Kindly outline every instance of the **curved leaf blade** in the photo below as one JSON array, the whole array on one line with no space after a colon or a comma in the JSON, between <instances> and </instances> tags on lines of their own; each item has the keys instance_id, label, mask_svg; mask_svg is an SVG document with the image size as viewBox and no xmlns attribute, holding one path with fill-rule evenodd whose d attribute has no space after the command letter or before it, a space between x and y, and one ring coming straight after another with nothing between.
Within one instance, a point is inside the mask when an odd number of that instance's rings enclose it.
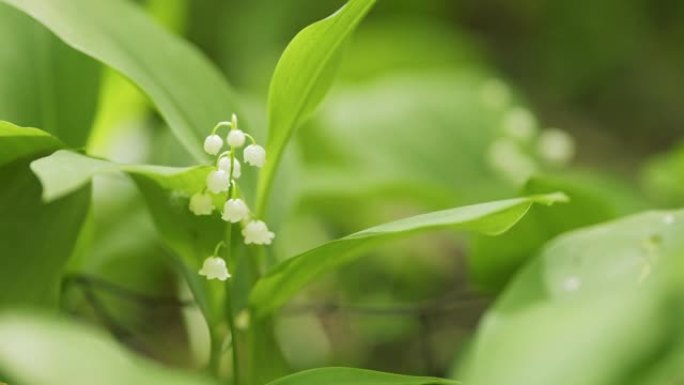
<instances>
[{"instance_id":1,"label":"curved leaf blade","mask_svg":"<svg viewBox=\"0 0 684 385\"><path fill-rule=\"evenodd\" d=\"M307 370L284 377L268 383L268 385L379 385L456 385L461 383L457 381L433 377L423 377L381 372L362 369L338 367L330 367Z\"/></svg>"},{"instance_id":2,"label":"curved leaf blade","mask_svg":"<svg viewBox=\"0 0 684 385\"><path fill-rule=\"evenodd\" d=\"M4 314L0 319L0 371L20 383L39 385L59 385L63 384L82 385L98 384L105 385L133 384L166 385L206 385L214 383L207 379L176 370L166 369L143 358L134 356L119 346L107 336L86 326L38 315L37 314Z\"/></svg>"},{"instance_id":3,"label":"curved leaf blade","mask_svg":"<svg viewBox=\"0 0 684 385\"><path fill-rule=\"evenodd\" d=\"M502 382L524 383L532 385L553 383L563 385L586 384L627 383L634 379L634 367L645 368L662 359L664 351L672 348L674 328L679 328L680 308L672 300L681 293L681 257L683 252L681 234L684 229L684 210L668 212L647 212L566 233L549 242L535 259L530 261L516 277L485 316L478 332L466 377L469 384L480 385Z\"/></svg>"},{"instance_id":4,"label":"curved leaf blade","mask_svg":"<svg viewBox=\"0 0 684 385\"><path fill-rule=\"evenodd\" d=\"M152 100L177 137L189 152L199 160L207 158L202 151L201 142L211 128L219 121L227 119L236 103L224 79L216 68L212 65L193 47L172 35L154 23L136 6L127 1L53 0L0 0L31 16L54 33L67 44L122 73L142 89Z\"/></svg>"},{"instance_id":5,"label":"curved leaf blade","mask_svg":"<svg viewBox=\"0 0 684 385\"><path fill-rule=\"evenodd\" d=\"M375 0L350 0L346 5L329 17L307 27L298 33L284 51L276 67L270 85L268 102L269 106L269 137L267 147L269 159L262 171L258 187L257 212L263 214L268 196L268 191L286 144L294 130L311 114L329 90L340 62L344 44L364 17L374 5Z\"/></svg>"},{"instance_id":6,"label":"curved leaf blade","mask_svg":"<svg viewBox=\"0 0 684 385\"><path fill-rule=\"evenodd\" d=\"M364 230L325 244L291 258L277 265L256 283L251 296L251 303L258 314L262 315L271 311L281 305L313 279L355 259L364 251L380 243L417 233L443 229L465 230L494 235L504 232L517 223L527 212L534 203L550 204L568 199L561 193L550 194L478 204L429 213L399 220Z\"/></svg>"},{"instance_id":7,"label":"curved leaf blade","mask_svg":"<svg viewBox=\"0 0 684 385\"><path fill-rule=\"evenodd\" d=\"M11 7L0 2L0 73L4 74L0 78L0 119L11 121L23 126L41 127L74 148L86 145L97 106L100 75L100 64L67 46L44 28L33 21L30 17Z\"/></svg>"},{"instance_id":8,"label":"curved leaf blade","mask_svg":"<svg viewBox=\"0 0 684 385\"><path fill-rule=\"evenodd\" d=\"M216 216L195 216L188 209L188 200L191 195L202 190L210 167L179 168L145 165L123 165L66 150L59 150L51 155L31 162L31 167L43 186L43 199L48 202L60 199L81 188L89 185L94 177L106 173L123 173L132 177L147 204L152 218L163 240L175 254L180 258L177 262L208 322L212 324L219 321L221 316L221 302L224 291L221 286L208 282L197 274L205 257L210 255L218 240L224 237L226 223Z\"/></svg>"},{"instance_id":9,"label":"curved leaf blade","mask_svg":"<svg viewBox=\"0 0 684 385\"><path fill-rule=\"evenodd\" d=\"M21 127L5 121L0 121L0 165L34 154L46 152L64 147L64 145L57 139L44 131L35 128L27 127Z\"/></svg>"},{"instance_id":10,"label":"curved leaf blade","mask_svg":"<svg viewBox=\"0 0 684 385\"><path fill-rule=\"evenodd\" d=\"M0 280L0 307L22 305L56 306L58 297L62 270L73 250L89 205L90 191L87 187L80 188L71 196L48 203L41 202L40 183L30 171L29 162L33 158L62 147L60 142L41 130L16 126L6 122L0 122L0 207Z\"/></svg>"}]
</instances>

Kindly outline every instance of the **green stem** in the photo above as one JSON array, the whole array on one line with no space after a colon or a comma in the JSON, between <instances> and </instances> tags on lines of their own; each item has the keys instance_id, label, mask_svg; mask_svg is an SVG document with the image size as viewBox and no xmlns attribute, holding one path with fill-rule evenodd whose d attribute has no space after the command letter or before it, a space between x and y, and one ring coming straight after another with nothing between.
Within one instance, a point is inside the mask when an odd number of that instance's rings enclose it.
<instances>
[{"instance_id":1,"label":"green stem","mask_svg":"<svg viewBox=\"0 0 684 385\"><path fill-rule=\"evenodd\" d=\"M231 335L231 340L233 375L233 385L240 385L240 354L239 349L238 334L235 326L231 295L232 291L230 282L226 286L226 304L229 315L227 315L228 323ZM232 225L228 225L229 229L233 226Z\"/></svg>"},{"instance_id":2,"label":"green stem","mask_svg":"<svg viewBox=\"0 0 684 385\"><path fill-rule=\"evenodd\" d=\"M233 379L233 385L239 385L240 381L240 356L238 339L238 334L236 329L234 320L236 315L232 303L232 278L227 281L226 286L225 298L227 314L227 319L232 341L231 345L232 353ZM227 223L226 232L224 238L224 244L227 245L226 250L226 263L231 267L234 272L235 263L227 263L230 261L234 261L236 257L233 252L234 248L232 242L232 236L233 224ZM230 178L231 182L228 193L228 199L231 199L235 193L235 185L233 178L233 168L235 160L234 152L230 152Z\"/></svg>"},{"instance_id":3,"label":"green stem","mask_svg":"<svg viewBox=\"0 0 684 385\"><path fill-rule=\"evenodd\" d=\"M230 127L232 126L231 122L219 122L219 123L215 125L211 132L212 135L215 134L218 129L223 126Z\"/></svg>"},{"instance_id":4,"label":"green stem","mask_svg":"<svg viewBox=\"0 0 684 385\"><path fill-rule=\"evenodd\" d=\"M220 380L220 360L222 353L222 347L223 339L221 335L215 330L211 333L210 346L210 355L209 366L208 368L211 375L216 378Z\"/></svg>"}]
</instances>

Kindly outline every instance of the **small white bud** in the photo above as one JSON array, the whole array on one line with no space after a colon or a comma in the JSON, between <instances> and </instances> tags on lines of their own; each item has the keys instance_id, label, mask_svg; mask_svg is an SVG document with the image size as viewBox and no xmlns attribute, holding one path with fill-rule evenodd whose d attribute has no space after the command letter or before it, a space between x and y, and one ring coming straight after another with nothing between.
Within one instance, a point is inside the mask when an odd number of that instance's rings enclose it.
<instances>
[{"instance_id":1,"label":"small white bud","mask_svg":"<svg viewBox=\"0 0 684 385\"><path fill-rule=\"evenodd\" d=\"M259 220L250 221L243 229L242 234L245 239L245 244L267 245L271 244L272 239L275 237L275 234L269 230L267 226L263 221Z\"/></svg>"},{"instance_id":2,"label":"small white bud","mask_svg":"<svg viewBox=\"0 0 684 385\"><path fill-rule=\"evenodd\" d=\"M213 193L217 194L223 192L228 191L230 184L230 179L227 172L219 169L209 173L206 180L207 188Z\"/></svg>"},{"instance_id":3,"label":"small white bud","mask_svg":"<svg viewBox=\"0 0 684 385\"><path fill-rule=\"evenodd\" d=\"M233 129L231 130L230 130L227 136L226 140L229 146L233 148L239 148L243 146L245 142L246 138L246 136L244 132L238 129Z\"/></svg>"},{"instance_id":4,"label":"small white bud","mask_svg":"<svg viewBox=\"0 0 684 385\"><path fill-rule=\"evenodd\" d=\"M222 220L234 223L236 223L246 219L249 217L249 210L247 206L243 200L239 199L228 199L224 205Z\"/></svg>"},{"instance_id":5,"label":"small white bud","mask_svg":"<svg viewBox=\"0 0 684 385\"><path fill-rule=\"evenodd\" d=\"M266 152L262 146L254 144L252 144L247 146L244 150L244 158L245 162L253 166L261 168L265 164L266 158Z\"/></svg>"},{"instance_id":6,"label":"small white bud","mask_svg":"<svg viewBox=\"0 0 684 385\"><path fill-rule=\"evenodd\" d=\"M208 194L202 193L197 193L192 196L190 200L189 207L190 211L194 214L199 216L202 215L209 215L213 212L214 208L212 197Z\"/></svg>"},{"instance_id":7,"label":"small white bud","mask_svg":"<svg viewBox=\"0 0 684 385\"><path fill-rule=\"evenodd\" d=\"M215 155L219 152L223 145L223 141L219 135L214 134L207 137L204 142L204 151L211 155Z\"/></svg>"},{"instance_id":8,"label":"small white bud","mask_svg":"<svg viewBox=\"0 0 684 385\"><path fill-rule=\"evenodd\" d=\"M541 158L547 162L559 166L564 165L571 161L575 154L575 144L572 136L564 131L557 129L549 129L543 131L539 137L537 145L537 150Z\"/></svg>"},{"instance_id":9,"label":"small white bud","mask_svg":"<svg viewBox=\"0 0 684 385\"><path fill-rule=\"evenodd\" d=\"M231 161L230 157L224 157L219 160L218 168L229 174L231 166ZM237 159L233 159L233 171L232 176L236 179L240 178L241 174L241 164Z\"/></svg>"},{"instance_id":10,"label":"small white bud","mask_svg":"<svg viewBox=\"0 0 684 385\"><path fill-rule=\"evenodd\" d=\"M214 279L218 279L221 281L225 281L231 276L227 268L225 260L217 256L211 256L206 258L201 269L199 270L199 274L206 277L209 280Z\"/></svg>"}]
</instances>

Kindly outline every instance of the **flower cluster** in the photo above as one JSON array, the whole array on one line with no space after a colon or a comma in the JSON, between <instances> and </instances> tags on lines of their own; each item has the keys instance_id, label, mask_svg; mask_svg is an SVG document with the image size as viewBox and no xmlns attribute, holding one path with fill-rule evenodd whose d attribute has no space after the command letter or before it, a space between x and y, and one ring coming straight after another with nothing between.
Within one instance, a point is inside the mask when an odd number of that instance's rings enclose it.
<instances>
[{"instance_id":1,"label":"flower cluster","mask_svg":"<svg viewBox=\"0 0 684 385\"><path fill-rule=\"evenodd\" d=\"M214 205L216 195L225 198L221 212L221 219L230 223L241 223L244 240L245 244L269 245L275 236L268 228L265 222L254 217L245 201L239 195L239 190L236 182L242 174L241 163L238 159L238 151L244 147L242 151L242 159L245 164L259 168L264 166L266 159L266 152L263 147L257 144L253 137L239 129L237 116L233 113L231 121L218 123L204 142L204 151L216 157L215 167L207 176L205 188L200 192L196 193L190 198L189 209L194 215L212 215L216 209ZM199 273L209 279L215 279L224 280L230 277L224 260L217 256L221 242L212 256L206 259ZM217 132L222 127L230 128L225 138L228 150L221 152L224 146L224 140ZM245 146L248 139L251 143Z\"/></svg>"}]
</instances>

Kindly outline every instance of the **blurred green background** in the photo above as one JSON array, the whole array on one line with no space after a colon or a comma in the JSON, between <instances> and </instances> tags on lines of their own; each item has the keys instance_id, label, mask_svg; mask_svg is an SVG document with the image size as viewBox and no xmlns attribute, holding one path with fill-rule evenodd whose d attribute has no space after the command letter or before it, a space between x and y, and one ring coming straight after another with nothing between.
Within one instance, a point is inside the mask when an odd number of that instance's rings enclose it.
<instances>
[{"instance_id":1,"label":"blurred green background","mask_svg":"<svg viewBox=\"0 0 684 385\"><path fill-rule=\"evenodd\" d=\"M457 371L482 314L519 265L537 252L542 243L558 233L650 207L668 207L684 203L684 185L677 173L684 165L684 147L677 148L684 125L684 2L673 0L652 1L430 0L381 0L354 36L333 89L312 120L298 131L275 184L278 197L270 213L278 232L273 255L280 260L324 242L382 222L430 210L515 196L520 193L563 190L575 197L570 208L538 209L503 239L468 237L448 232L396 242L318 281L277 317L277 336L288 364L295 369L335 365L444 376ZM179 282L134 185L121 177L96 178L93 207L63 286L62 308L76 317L98 325L135 350L175 366L196 367L202 362L206 342L199 317L193 306L173 298L190 296ZM342 3L336 0L150 0L139 2L156 21L190 41L215 63L246 102L244 120L256 137L265 138L265 102L270 75L286 43L303 27L335 11ZM74 100L76 111L96 102L92 116L72 114L73 124L96 127L88 139L73 138L74 143L87 143L88 152L126 163L193 164L144 95L120 76L69 49L23 15L1 6L0 41L30 39L42 34L49 47L39 55L60 55L64 71L77 70L76 76L57 76L58 88ZM17 96L8 92L24 79L21 74L0 77L0 118L21 125L49 128L50 122L36 121L36 111L14 109ZM0 45L0 70L13 71L23 67L11 45ZM84 93L65 79L99 80L99 86ZM40 98L40 89L23 84L23 99ZM22 57L29 63L41 58Z\"/></svg>"}]
</instances>

